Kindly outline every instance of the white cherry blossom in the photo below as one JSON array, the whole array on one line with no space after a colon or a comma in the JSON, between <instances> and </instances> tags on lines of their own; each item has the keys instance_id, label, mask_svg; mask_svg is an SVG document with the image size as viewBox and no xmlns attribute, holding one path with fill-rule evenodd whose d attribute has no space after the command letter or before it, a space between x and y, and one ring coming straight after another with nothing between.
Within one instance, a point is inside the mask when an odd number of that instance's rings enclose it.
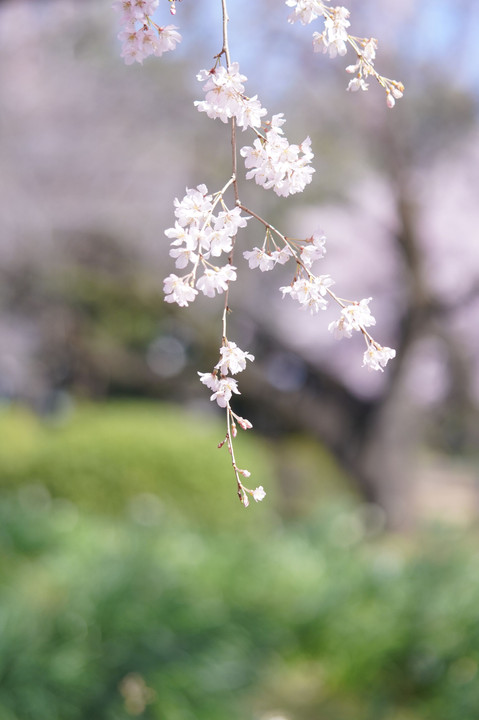
<instances>
[{"instance_id":1,"label":"white cherry blossom","mask_svg":"<svg viewBox=\"0 0 479 720\"><path fill-rule=\"evenodd\" d=\"M211 401L215 400L220 407L226 407L230 400L233 393L240 394L240 393L237 387L237 382L234 378L226 377L218 378L215 373L204 373L198 372L201 382L213 392L210 398Z\"/></svg>"},{"instance_id":2,"label":"white cherry blossom","mask_svg":"<svg viewBox=\"0 0 479 720\"><path fill-rule=\"evenodd\" d=\"M293 23L299 20L304 25L308 24L323 14L325 7L324 3L319 0L286 0L286 5L293 8L293 11L288 18L289 22Z\"/></svg>"},{"instance_id":3,"label":"white cherry blossom","mask_svg":"<svg viewBox=\"0 0 479 720\"><path fill-rule=\"evenodd\" d=\"M368 304L372 299L371 297L349 305L342 309L341 313L353 330L359 331L363 327L368 327L373 326L377 323L375 319L371 314Z\"/></svg>"},{"instance_id":4,"label":"white cherry blossom","mask_svg":"<svg viewBox=\"0 0 479 720\"><path fill-rule=\"evenodd\" d=\"M326 309L328 303L326 298L327 290L334 282L329 275L322 275L318 276L313 276L296 280L292 285L280 288L284 298L287 293L299 302L304 309L309 309L312 314L322 310Z\"/></svg>"},{"instance_id":5,"label":"white cherry blossom","mask_svg":"<svg viewBox=\"0 0 479 720\"><path fill-rule=\"evenodd\" d=\"M222 230L232 236L236 235L238 229L246 227L248 218L241 215L241 209L236 207L231 210L226 210L219 212L215 220L214 227L215 230Z\"/></svg>"},{"instance_id":6,"label":"white cherry blossom","mask_svg":"<svg viewBox=\"0 0 479 720\"><path fill-rule=\"evenodd\" d=\"M210 252L213 257L219 257L222 253L226 253L231 251L233 245L233 241L232 236L223 231L219 230L213 230L209 236L209 244Z\"/></svg>"},{"instance_id":7,"label":"white cherry blossom","mask_svg":"<svg viewBox=\"0 0 479 720\"><path fill-rule=\"evenodd\" d=\"M207 219L212 210L212 197L208 193L206 185L202 184L195 189L187 189L184 197L180 202L176 197L174 203L176 208L175 212L179 225L184 227L188 225L196 225L203 224Z\"/></svg>"},{"instance_id":8,"label":"white cherry blossom","mask_svg":"<svg viewBox=\"0 0 479 720\"><path fill-rule=\"evenodd\" d=\"M164 53L175 49L177 44L181 41L181 35L177 31L177 27L173 25L168 25L158 29L158 45L154 55L160 56Z\"/></svg>"},{"instance_id":9,"label":"white cherry blossom","mask_svg":"<svg viewBox=\"0 0 479 720\"><path fill-rule=\"evenodd\" d=\"M176 258L175 266L180 269L185 268L190 262L194 264L198 259L198 255L191 250L187 247L182 248L172 248L169 253L171 257Z\"/></svg>"},{"instance_id":10,"label":"white cherry blossom","mask_svg":"<svg viewBox=\"0 0 479 720\"><path fill-rule=\"evenodd\" d=\"M216 293L220 294L228 289L228 282L236 280L236 268L230 265L227 265L221 268L206 268L204 274L196 281L196 287L204 294L209 297L214 297Z\"/></svg>"},{"instance_id":11,"label":"white cherry blossom","mask_svg":"<svg viewBox=\"0 0 479 720\"><path fill-rule=\"evenodd\" d=\"M175 302L182 307L186 307L191 302L193 302L197 294L197 290L190 286L188 282L174 274L170 274L164 281L164 285L165 301L169 303Z\"/></svg>"},{"instance_id":12,"label":"white cherry blossom","mask_svg":"<svg viewBox=\"0 0 479 720\"><path fill-rule=\"evenodd\" d=\"M259 486L254 490L252 494L253 498L256 502L262 501L266 495L266 493L263 488L263 486Z\"/></svg>"},{"instance_id":13,"label":"white cherry blossom","mask_svg":"<svg viewBox=\"0 0 479 720\"><path fill-rule=\"evenodd\" d=\"M177 222L175 222L175 226L164 231L164 233L168 238L172 239L172 246L180 245L184 242L188 243L191 241L191 237L188 232L188 230Z\"/></svg>"},{"instance_id":14,"label":"white cherry blossom","mask_svg":"<svg viewBox=\"0 0 479 720\"><path fill-rule=\"evenodd\" d=\"M368 298L348 305L341 310L341 316L338 320L331 323L328 327L329 331L338 339L352 336L353 331L359 331L363 328L374 326L376 322L375 318L372 316L368 305L372 298Z\"/></svg>"},{"instance_id":15,"label":"white cherry blossom","mask_svg":"<svg viewBox=\"0 0 479 720\"><path fill-rule=\"evenodd\" d=\"M362 77L356 77L350 80L346 90L350 91L355 92L360 90L367 91L369 87L369 83L368 85Z\"/></svg>"},{"instance_id":16,"label":"white cherry blossom","mask_svg":"<svg viewBox=\"0 0 479 720\"><path fill-rule=\"evenodd\" d=\"M376 343L371 343L365 352L363 358L363 366L367 366L369 370L378 370L382 372L388 361L396 356L396 351L393 349L385 346L381 346Z\"/></svg>"},{"instance_id":17,"label":"white cherry blossom","mask_svg":"<svg viewBox=\"0 0 479 720\"><path fill-rule=\"evenodd\" d=\"M288 262L288 261L293 255L291 248L287 245L279 250L276 250L271 253L271 256L277 264L283 265Z\"/></svg>"},{"instance_id":18,"label":"white cherry blossom","mask_svg":"<svg viewBox=\"0 0 479 720\"><path fill-rule=\"evenodd\" d=\"M344 338L348 338L352 337L353 330L345 317L342 315L338 320L331 322L328 326L328 330L332 333L334 338L337 340Z\"/></svg>"},{"instance_id":19,"label":"white cherry blossom","mask_svg":"<svg viewBox=\"0 0 479 720\"><path fill-rule=\"evenodd\" d=\"M276 262L276 260L262 248L254 247L253 250L243 252L244 257L248 262L250 269L258 268L263 272L272 270Z\"/></svg>"},{"instance_id":20,"label":"white cherry blossom","mask_svg":"<svg viewBox=\"0 0 479 720\"><path fill-rule=\"evenodd\" d=\"M321 259L326 253L326 246L325 248L326 237L319 231L312 236L306 244L302 246L300 256L300 258L306 268L311 268L315 260Z\"/></svg>"},{"instance_id":21,"label":"white cherry blossom","mask_svg":"<svg viewBox=\"0 0 479 720\"><path fill-rule=\"evenodd\" d=\"M218 380L218 386L210 398L211 401L215 400L220 407L226 407L230 400L233 393L237 394L241 394L237 387L237 381L232 378L226 377Z\"/></svg>"},{"instance_id":22,"label":"white cherry blossom","mask_svg":"<svg viewBox=\"0 0 479 720\"><path fill-rule=\"evenodd\" d=\"M215 373L207 373L197 372L200 377L200 382L210 389L215 393L219 386L219 379Z\"/></svg>"},{"instance_id":23,"label":"white cherry blossom","mask_svg":"<svg viewBox=\"0 0 479 720\"><path fill-rule=\"evenodd\" d=\"M246 366L246 360L254 361L254 356L247 352L243 351L233 342L228 342L220 348L220 353L221 357L219 361L215 366L216 369L219 369L222 375L227 375L228 372L235 374L244 370Z\"/></svg>"}]
</instances>

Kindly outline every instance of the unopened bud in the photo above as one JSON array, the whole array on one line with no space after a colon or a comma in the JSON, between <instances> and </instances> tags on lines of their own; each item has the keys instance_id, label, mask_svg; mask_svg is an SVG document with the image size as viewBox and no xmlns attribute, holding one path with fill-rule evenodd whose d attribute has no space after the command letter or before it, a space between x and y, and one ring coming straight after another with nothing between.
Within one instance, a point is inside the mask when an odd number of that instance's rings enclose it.
<instances>
[{"instance_id":1,"label":"unopened bud","mask_svg":"<svg viewBox=\"0 0 479 720\"><path fill-rule=\"evenodd\" d=\"M249 420L239 417L237 417L238 422L242 429L245 430L250 429L253 427L251 422Z\"/></svg>"},{"instance_id":2,"label":"unopened bud","mask_svg":"<svg viewBox=\"0 0 479 720\"><path fill-rule=\"evenodd\" d=\"M388 108L393 108L395 105L395 100L393 96L389 90L387 93L387 97L386 99Z\"/></svg>"}]
</instances>

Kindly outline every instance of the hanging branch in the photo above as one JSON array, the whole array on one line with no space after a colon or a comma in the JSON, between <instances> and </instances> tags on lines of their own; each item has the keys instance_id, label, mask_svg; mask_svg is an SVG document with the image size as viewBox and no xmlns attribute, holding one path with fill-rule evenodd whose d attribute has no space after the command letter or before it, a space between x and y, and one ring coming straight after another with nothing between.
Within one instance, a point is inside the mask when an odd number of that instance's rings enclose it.
<instances>
[{"instance_id":1,"label":"hanging branch","mask_svg":"<svg viewBox=\"0 0 479 720\"><path fill-rule=\"evenodd\" d=\"M234 447L238 424L242 430L251 429L252 423L235 413L231 404L235 394L240 394L235 376L246 369L247 362L254 362L254 356L228 339L228 328L230 285L239 277L233 261L238 232L250 221L257 223L264 233L264 243L242 252L250 268L265 272L288 262L293 268L291 283L280 288L284 298L288 296L313 314L325 309L331 300L341 308L338 319L329 324L329 330L339 339L360 332L365 342L363 365L371 370L382 371L396 350L378 344L367 329L376 324L368 306L372 298L346 300L333 291L334 280L327 274L317 274L313 267L326 254L326 239L321 231L315 231L307 238L289 238L241 201L238 180L238 131L249 131L254 137L252 145L240 147L239 153L244 159L246 178L282 197L302 192L313 176L311 141L309 136L298 145L289 143L282 128L285 122L283 114L270 116L256 95L249 97L245 88L246 76L242 75L237 62L232 62L229 45L227 0L220 0L222 10L222 48L214 58L213 68L199 71L197 78L203 85L204 99L194 103L199 111L230 125L231 145L231 175L220 191L211 194L204 183L188 190L181 200L175 199L175 225L164 232L171 241L170 256L175 259L176 269L186 269L185 275L170 274L164 281L165 301L184 307L194 301L199 292L209 297L224 293L219 359L210 372L199 372L200 381L212 392L211 399L226 411L226 435L217 447L227 446L230 455L239 499L246 508L250 497L259 502L267 495L261 485L251 490L243 482L251 473L237 465ZM402 83L381 76L374 67L377 45L375 38L359 38L348 34L350 12L344 7L333 8L320 0L285 0L292 12L287 20L291 23L298 21L305 25L319 19L324 20L324 30L313 34L313 51L327 53L332 57L345 55L349 45L356 54L356 62L345 69L354 76L346 88L351 91L368 90L367 78L372 77L384 88L388 107L392 108L405 91ZM160 26L151 19L159 4L159 0L115 0L114 7L120 11L124 29L118 34L123 43L122 56L127 64L141 62L150 55L159 56L175 48L181 37L174 25ZM231 187L234 201L228 206L225 197ZM176 14L176 0L168 0L171 14ZM218 265L220 256L226 256L226 264Z\"/></svg>"}]
</instances>

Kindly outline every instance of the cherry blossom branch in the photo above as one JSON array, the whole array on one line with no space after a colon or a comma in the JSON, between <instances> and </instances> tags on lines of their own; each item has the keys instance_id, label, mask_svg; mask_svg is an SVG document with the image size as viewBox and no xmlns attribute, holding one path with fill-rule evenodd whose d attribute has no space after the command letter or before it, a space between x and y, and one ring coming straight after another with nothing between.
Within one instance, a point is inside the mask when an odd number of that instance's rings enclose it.
<instances>
[{"instance_id":1,"label":"cherry blossom branch","mask_svg":"<svg viewBox=\"0 0 479 720\"><path fill-rule=\"evenodd\" d=\"M229 17L227 7L226 0L221 0L222 8L222 20L223 42L223 46L218 58L223 54L225 57L228 70L231 65L231 61L228 36L228 29ZM234 180L234 185L235 201L239 202L239 194L237 180L237 154L236 131L236 124L235 119L233 116L230 120L231 134L232 158L232 173Z\"/></svg>"},{"instance_id":2,"label":"cherry blossom branch","mask_svg":"<svg viewBox=\"0 0 479 720\"><path fill-rule=\"evenodd\" d=\"M236 130L235 117L230 118L231 138L232 162L232 176L235 198L235 202L239 203L239 194L237 178L237 153ZM225 56L228 69L231 65L228 35L228 25L229 19L226 0L221 0L222 6L222 17L223 45L221 53ZM222 344L227 343L227 316L229 312L229 289L230 287L229 283L225 292L225 297L223 314L222 319ZM228 262L232 267L233 263L234 251L236 236L232 240L232 246L230 254L228 258Z\"/></svg>"},{"instance_id":3,"label":"cherry blossom branch","mask_svg":"<svg viewBox=\"0 0 479 720\"><path fill-rule=\"evenodd\" d=\"M221 0L223 46L215 57L213 69L199 71L197 78L203 84L204 100L194 102L198 110L230 126L232 174L221 190L211 195L204 183L189 189L181 200L175 199L175 225L164 232L171 242L170 255L179 269L191 267L182 277L172 273L164 280L165 301L185 308L201 293L209 297L224 293L221 342L218 361L210 373L199 372L200 381L212 392L210 399L226 411L226 436L219 446L227 445L235 477L238 497L244 506L248 506L250 495L257 502L266 497L262 485L251 491L241 480L250 476L249 471L238 467L233 446L238 424L245 431L253 426L234 412L231 405L232 396L240 393L235 375L245 370L247 362L255 358L228 339L227 324L231 283L237 280L237 269L233 263L239 229L245 228L248 219L254 219L266 229L263 245L242 252L250 268L265 272L292 260L296 264L291 285L279 288L284 297L288 295L313 314L325 309L331 299L341 307L340 318L329 325L329 329L337 338L351 337L354 331L361 332L367 344L362 363L370 369L381 371L396 352L376 342L367 329L376 323L369 309L370 298L347 302L330 289L334 282L329 275L313 273L313 264L322 259L326 252L324 234L318 230L305 240L287 237L253 210L246 207L240 201L238 181L238 130L253 132L253 146L243 146L239 152L244 159L246 178L282 197L302 192L313 176L311 141L308 136L300 145L290 144L282 131L285 120L281 113L268 118L268 112L261 104L257 96L247 96L244 83L248 79L240 73L238 63L231 61L228 33L229 18L226 0ZM357 74L348 84L348 90L367 90L366 77L373 76L386 89L389 108L404 92L402 84L379 75L374 68L377 40L354 37L348 33L349 11L342 7L330 8L321 0L286 0L286 5L294 9L288 21L307 24L322 15L325 25L324 32L313 34L313 50L344 55L349 44L356 53L359 62L346 68L348 72ZM161 0L115 0L114 7L120 11L123 28L119 35L122 42L122 56L127 64L141 62L151 54L158 56L175 48L181 37L174 25L160 26L150 18ZM234 194L234 207L229 209L224 196L231 186ZM168 0L171 14L176 14L176 0ZM223 255L227 256L226 265L218 266L216 260Z\"/></svg>"},{"instance_id":4,"label":"cherry blossom branch","mask_svg":"<svg viewBox=\"0 0 479 720\"><path fill-rule=\"evenodd\" d=\"M226 281L224 306L222 318L222 341L220 351L223 357L217 365L210 377L206 374L200 374L201 381L209 387L214 390L212 400L216 395L217 403L226 408L227 430L225 440L220 443L218 447L227 444L238 489L237 493L241 503L246 507L249 505L249 494L257 501L262 500L266 495L261 485L254 490L247 488L242 482L239 476L250 477L250 472L244 469L239 469L235 457L233 439L237 433L235 418L243 429L250 429L252 426L250 422L238 416L232 411L229 400L233 392L238 392L236 382L227 376L228 369L233 373L244 369L246 359L254 360L253 356L240 350L235 343L229 343L227 336L227 317L230 311L229 304L230 278ZM223 195L229 185L233 185L236 206L240 205L237 177L237 152L236 119L234 115L229 118L231 133L232 167L232 175L231 180L221 192L222 203L227 211L223 199ZM222 8L223 48L216 58L218 63L223 54L226 60L226 71L230 70L231 62L228 38L228 24L229 20L226 0L221 0ZM233 268L233 261L236 239L236 232L231 237L231 247L228 259L228 265ZM217 369L221 374L219 379ZM230 357L231 362L226 358Z\"/></svg>"},{"instance_id":5,"label":"cherry blossom branch","mask_svg":"<svg viewBox=\"0 0 479 720\"><path fill-rule=\"evenodd\" d=\"M284 235L266 220L250 209L239 203L238 207L264 225L268 231L273 231L283 242L290 252L291 257L295 260L297 268L307 276L310 285L320 285L320 298L308 297L304 283L302 287L305 301L301 304L308 304L316 309L325 309L324 296L328 296L341 307L342 311L340 320L330 324L330 329L339 338L345 336L350 337L352 329L361 332L366 342L365 364L376 357L375 353L370 357L369 349L372 347L382 353L385 349L377 343L365 327L374 325L375 321L369 311L368 304L371 299L358 301L347 301L341 298L333 292L327 283L332 280L329 275L317 276L311 270L312 261L322 258L326 252L324 246L325 238L320 231L314 234L301 245L301 241L292 241ZM243 254L250 263L250 267L259 267L264 271L271 269L273 260L277 260L272 254L256 248L256 252L247 252ZM386 356L394 357L392 349L386 347ZM291 284L291 289L298 281L298 270ZM289 288L281 288L283 296L288 293L293 294ZM320 300L317 308L312 304ZM300 256L304 253L304 259Z\"/></svg>"},{"instance_id":6,"label":"cherry blossom branch","mask_svg":"<svg viewBox=\"0 0 479 720\"><path fill-rule=\"evenodd\" d=\"M234 413L228 402L227 407L227 431L225 440L218 444L219 449L226 443L230 454L237 484L237 494L240 501L247 508L249 504L248 495L251 495L257 502L262 500L266 494L262 486L252 490L246 487L240 479L240 474L246 477L250 477L250 472L246 470L238 468L234 454L233 439L237 434L235 419L243 426L246 421Z\"/></svg>"},{"instance_id":7,"label":"cherry blossom branch","mask_svg":"<svg viewBox=\"0 0 479 720\"><path fill-rule=\"evenodd\" d=\"M275 233L286 245L289 245L288 239L278 230L270 223L257 214L257 213L241 204L240 202L237 202L237 206L247 214L253 217L266 227L266 229L271 231Z\"/></svg>"},{"instance_id":8,"label":"cherry blossom branch","mask_svg":"<svg viewBox=\"0 0 479 720\"><path fill-rule=\"evenodd\" d=\"M368 85L365 80L369 76L373 76L386 91L386 98L388 107L394 107L395 101L401 98L404 92L404 85L400 82L385 77L379 74L374 67L374 61L376 56L377 42L376 38L360 38L349 34L347 29L350 25L349 19L350 13L348 9L342 6L332 8L327 6L320 0L286 0L286 5L294 9L288 19L291 24L298 20L305 26L321 16L325 19L325 28L322 33L313 32L313 51L327 53L333 58L337 55L343 56L347 53L347 43L354 49L358 59L357 63L346 68L347 73L357 73L356 77L349 82L347 89L351 91L368 90Z\"/></svg>"}]
</instances>

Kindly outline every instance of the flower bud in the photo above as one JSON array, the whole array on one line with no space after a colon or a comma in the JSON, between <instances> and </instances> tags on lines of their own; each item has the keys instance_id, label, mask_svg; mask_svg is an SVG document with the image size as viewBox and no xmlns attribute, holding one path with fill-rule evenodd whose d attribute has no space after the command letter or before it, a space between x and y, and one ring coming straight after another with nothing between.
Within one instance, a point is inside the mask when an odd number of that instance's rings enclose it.
<instances>
[{"instance_id":1,"label":"flower bud","mask_svg":"<svg viewBox=\"0 0 479 720\"><path fill-rule=\"evenodd\" d=\"M249 420L237 416L237 419L240 426L243 430L251 429L253 427L252 424Z\"/></svg>"},{"instance_id":2,"label":"flower bud","mask_svg":"<svg viewBox=\"0 0 479 720\"><path fill-rule=\"evenodd\" d=\"M388 91L386 100L388 108L393 108L395 105L395 99L390 91Z\"/></svg>"}]
</instances>

